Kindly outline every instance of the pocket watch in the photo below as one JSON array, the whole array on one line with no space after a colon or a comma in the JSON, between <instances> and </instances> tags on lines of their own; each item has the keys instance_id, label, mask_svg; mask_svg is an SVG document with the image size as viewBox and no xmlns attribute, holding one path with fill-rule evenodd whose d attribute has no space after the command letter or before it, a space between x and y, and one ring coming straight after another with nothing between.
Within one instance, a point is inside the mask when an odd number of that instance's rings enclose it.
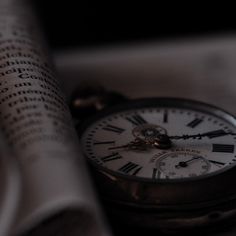
<instances>
[{"instance_id":1,"label":"pocket watch","mask_svg":"<svg viewBox=\"0 0 236 236\"><path fill-rule=\"evenodd\" d=\"M221 225L227 224L236 214L236 119L230 114L216 107L200 102L190 100L173 98L147 98L130 101L101 111L80 127L79 131L81 149L89 164L96 185L110 217L131 225L141 226L169 231L187 230L219 225L216 223L221 221Z\"/></svg>"}]
</instances>

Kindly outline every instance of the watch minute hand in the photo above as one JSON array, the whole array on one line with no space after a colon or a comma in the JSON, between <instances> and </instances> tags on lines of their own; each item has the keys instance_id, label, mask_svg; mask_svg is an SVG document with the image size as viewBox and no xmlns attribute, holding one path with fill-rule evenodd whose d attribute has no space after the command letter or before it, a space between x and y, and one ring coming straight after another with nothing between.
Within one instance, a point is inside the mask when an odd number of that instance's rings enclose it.
<instances>
[{"instance_id":1,"label":"watch minute hand","mask_svg":"<svg viewBox=\"0 0 236 236\"><path fill-rule=\"evenodd\" d=\"M232 136L236 135L236 133L231 132L227 132L223 130L215 130L217 131L212 131L200 134L199 132L199 134L189 135L186 134L182 135L169 136L170 139L177 139L175 140L181 139L185 139L183 140L190 139L202 139L204 137L212 138L221 136L230 135L234 135Z\"/></svg>"}]
</instances>

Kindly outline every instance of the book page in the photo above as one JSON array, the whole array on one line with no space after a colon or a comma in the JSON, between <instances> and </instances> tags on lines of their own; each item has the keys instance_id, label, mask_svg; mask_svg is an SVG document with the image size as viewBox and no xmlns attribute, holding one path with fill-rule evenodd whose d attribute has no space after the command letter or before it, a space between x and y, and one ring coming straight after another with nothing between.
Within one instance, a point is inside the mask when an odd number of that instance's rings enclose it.
<instances>
[{"instance_id":1,"label":"book page","mask_svg":"<svg viewBox=\"0 0 236 236\"><path fill-rule=\"evenodd\" d=\"M30 235L55 235L59 232L65 235L109 235L108 231L104 225L103 219L94 194L83 158L78 149L77 137L74 130L68 108L58 82L40 31L32 10L27 2L16 0L0 0L0 118L1 128L8 142L17 155L16 156L20 163L23 182L23 194L20 205L20 210L12 234L23 234L28 231ZM51 219L55 215L55 222ZM41 223L41 227L36 227Z\"/></svg>"}]
</instances>

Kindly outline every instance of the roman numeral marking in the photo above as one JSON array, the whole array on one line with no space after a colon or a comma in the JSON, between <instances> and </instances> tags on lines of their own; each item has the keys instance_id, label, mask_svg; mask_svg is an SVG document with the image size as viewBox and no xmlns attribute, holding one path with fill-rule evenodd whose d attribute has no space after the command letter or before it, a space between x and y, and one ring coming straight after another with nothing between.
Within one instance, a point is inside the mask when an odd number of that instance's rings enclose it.
<instances>
[{"instance_id":1,"label":"roman numeral marking","mask_svg":"<svg viewBox=\"0 0 236 236\"><path fill-rule=\"evenodd\" d=\"M203 120L198 118L195 119L191 121L191 122L186 125L189 127L194 128L202 122L203 122Z\"/></svg>"},{"instance_id":2,"label":"roman numeral marking","mask_svg":"<svg viewBox=\"0 0 236 236\"><path fill-rule=\"evenodd\" d=\"M96 145L107 144L115 144L115 141L104 141L102 142L95 142L92 144Z\"/></svg>"},{"instance_id":3,"label":"roman numeral marking","mask_svg":"<svg viewBox=\"0 0 236 236\"><path fill-rule=\"evenodd\" d=\"M222 144L212 144L212 152L220 152L229 153L233 153L234 151L234 145Z\"/></svg>"},{"instance_id":4,"label":"roman numeral marking","mask_svg":"<svg viewBox=\"0 0 236 236\"><path fill-rule=\"evenodd\" d=\"M211 160L209 160L209 162L210 162L217 165L224 165L227 164L222 162Z\"/></svg>"},{"instance_id":5,"label":"roman numeral marking","mask_svg":"<svg viewBox=\"0 0 236 236\"><path fill-rule=\"evenodd\" d=\"M161 177L161 173L157 168L153 168L152 177L152 179L160 179Z\"/></svg>"},{"instance_id":6,"label":"roman numeral marking","mask_svg":"<svg viewBox=\"0 0 236 236\"><path fill-rule=\"evenodd\" d=\"M168 123L168 111L166 109L163 114L163 123Z\"/></svg>"},{"instance_id":7,"label":"roman numeral marking","mask_svg":"<svg viewBox=\"0 0 236 236\"><path fill-rule=\"evenodd\" d=\"M221 137L219 136L223 136L227 133L223 130L217 130L209 132L208 131L207 135L210 139L212 138Z\"/></svg>"},{"instance_id":8,"label":"roman numeral marking","mask_svg":"<svg viewBox=\"0 0 236 236\"><path fill-rule=\"evenodd\" d=\"M136 114L130 117L126 117L126 121L127 120L133 124L137 126L140 125L147 123L143 118L143 117L138 114Z\"/></svg>"},{"instance_id":9,"label":"roman numeral marking","mask_svg":"<svg viewBox=\"0 0 236 236\"><path fill-rule=\"evenodd\" d=\"M103 127L103 131L104 130L117 133L120 134L126 130L124 129L116 126L110 125L109 124L105 127Z\"/></svg>"},{"instance_id":10,"label":"roman numeral marking","mask_svg":"<svg viewBox=\"0 0 236 236\"><path fill-rule=\"evenodd\" d=\"M143 168L137 164L136 164L132 162L129 162L120 168L118 170L126 174L130 174L135 175Z\"/></svg>"},{"instance_id":11,"label":"roman numeral marking","mask_svg":"<svg viewBox=\"0 0 236 236\"><path fill-rule=\"evenodd\" d=\"M111 161L119 159L123 158L122 157L119 153L112 153L112 154L101 158L102 161L105 162Z\"/></svg>"}]
</instances>

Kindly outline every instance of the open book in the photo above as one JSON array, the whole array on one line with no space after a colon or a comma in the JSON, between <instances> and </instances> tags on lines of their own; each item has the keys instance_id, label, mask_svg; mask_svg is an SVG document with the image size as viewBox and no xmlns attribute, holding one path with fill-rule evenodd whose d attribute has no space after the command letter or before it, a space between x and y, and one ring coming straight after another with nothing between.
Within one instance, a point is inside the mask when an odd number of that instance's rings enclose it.
<instances>
[{"instance_id":1,"label":"open book","mask_svg":"<svg viewBox=\"0 0 236 236\"><path fill-rule=\"evenodd\" d=\"M89 236L110 235L103 220L87 171L83 158L78 149L78 141L63 94L45 45L36 19L28 1L12 0L0 0L0 105L1 133L0 137L1 149L1 174L5 176L1 184L0 235L78 235Z\"/></svg>"}]
</instances>

